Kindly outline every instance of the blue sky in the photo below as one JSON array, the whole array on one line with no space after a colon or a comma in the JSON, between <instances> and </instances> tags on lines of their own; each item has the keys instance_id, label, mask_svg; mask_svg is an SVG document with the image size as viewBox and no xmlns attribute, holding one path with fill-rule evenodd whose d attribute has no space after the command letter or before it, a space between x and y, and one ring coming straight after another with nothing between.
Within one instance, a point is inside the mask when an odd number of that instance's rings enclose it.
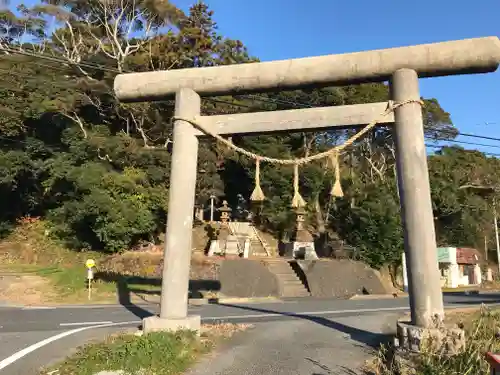
<instances>
[{"instance_id":1,"label":"blue sky","mask_svg":"<svg viewBox=\"0 0 500 375\"><path fill-rule=\"evenodd\" d=\"M462 0L430 0L408 1L384 0L344 0L206 0L212 10L220 31L225 36L242 40L249 49L251 54L258 57L263 61L299 57L349 52L476 37L500 35L500 0L477 0L473 2ZM491 74L436 78L420 80L422 96L437 98L444 109L451 113L454 124L463 132L500 138L500 71ZM171 0L186 11L196 0ZM500 142L461 137L465 141L492 144L500 147ZM479 147L482 151L500 153L500 148ZM28 0L27 3L33 3L37 0Z\"/></svg>"},{"instance_id":2,"label":"blue sky","mask_svg":"<svg viewBox=\"0 0 500 375\"><path fill-rule=\"evenodd\" d=\"M358 51L484 36L500 36L500 0L457 1L443 0L398 1L394 0L344 0L206 0L214 12L214 17L223 35L243 41L252 54L263 60L270 60ZM446 111L451 113L454 124L463 132L500 137L500 71L491 74L421 79L421 89L423 97L436 97ZM491 144L500 146L500 142L461 137L465 141ZM174 0L174 4L186 10L194 0ZM500 153L500 148L479 147L482 151Z\"/></svg>"}]
</instances>

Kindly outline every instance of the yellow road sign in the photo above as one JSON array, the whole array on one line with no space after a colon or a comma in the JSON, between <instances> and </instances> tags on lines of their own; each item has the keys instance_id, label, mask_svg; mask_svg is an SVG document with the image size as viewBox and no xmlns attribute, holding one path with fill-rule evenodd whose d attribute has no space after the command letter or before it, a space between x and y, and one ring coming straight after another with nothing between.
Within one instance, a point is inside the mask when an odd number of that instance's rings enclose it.
<instances>
[{"instance_id":1,"label":"yellow road sign","mask_svg":"<svg viewBox=\"0 0 500 375\"><path fill-rule=\"evenodd\" d=\"M86 260L85 264L87 268L91 268L95 267L95 261L93 259L90 259Z\"/></svg>"}]
</instances>

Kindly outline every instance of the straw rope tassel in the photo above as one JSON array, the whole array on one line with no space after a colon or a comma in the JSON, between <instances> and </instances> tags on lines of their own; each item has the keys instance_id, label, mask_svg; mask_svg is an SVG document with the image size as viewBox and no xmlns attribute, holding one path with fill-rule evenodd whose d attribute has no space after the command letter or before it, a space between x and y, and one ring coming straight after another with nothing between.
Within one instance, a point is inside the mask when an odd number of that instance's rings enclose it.
<instances>
[{"instance_id":1,"label":"straw rope tassel","mask_svg":"<svg viewBox=\"0 0 500 375\"><path fill-rule=\"evenodd\" d=\"M255 183L255 187L251 195L250 199L253 201L262 201L266 198L261 188L260 183L260 159L256 157Z\"/></svg>"},{"instance_id":2,"label":"straw rope tassel","mask_svg":"<svg viewBox=\"0 0 500 375\"><path fill-rule=\"evenodd\" d=\"M340 175L339 153L337 152L336 152L330 155L332 166L334 169L335 177L335 181L332 187L330 194L335 197L342 197L344 196L340 180L341 180Z\"/></svg>"},{"instance_id":3,"label":"straw rope tassel","mask_svg":"<svg viewBox=\"0 0 500 375\"><path fill-rule=\"evenodd\" d=\"M300 196L299 189L299 180L298 163L294 163L294 179L293 183L294 195L292 201L292 205L290 205L294 208L305 207L306 203L301 195Z\"/></svg>"}]
</instances>

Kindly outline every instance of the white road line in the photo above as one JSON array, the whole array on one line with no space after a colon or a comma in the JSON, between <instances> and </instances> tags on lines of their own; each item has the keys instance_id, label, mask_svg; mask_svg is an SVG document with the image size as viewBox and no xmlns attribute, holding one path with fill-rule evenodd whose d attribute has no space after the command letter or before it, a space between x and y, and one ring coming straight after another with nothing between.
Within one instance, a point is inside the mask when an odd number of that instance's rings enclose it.
<instances>
[{"instance_id":1,"label":"white road line","mask_svg":"<svg viewBox=\"0 0 500 375\"><path fill-rule=\"evenodd\" d=\"M362 309L350 310L339 310L323 311L301 312L294 312L266 313L254 314L232 315L216 316L202 317L202 320L220 320L241 319L258 318L281 317L283 316L298 317L309 315L313 316L316 315L331 315L351 313L365 313L372 312L395 311L400 311L409 310L409 307L391 307L387 308ZM96 322L82 322L60 323L60 327L69 326L101 325L108 324L115 324L110 321L98 321Z\"/></svg>"},{"instance_id":2,"label":"white road line","mask_svg":"<svg viewBox=\"0 0 500 375\"><path fill-rule=\"evenodd\" d=\"M92 329L109 327L125 325L140 324L140 321L130 321L126 322L109 323L107 322L86 322L60 323L60 326L66 326L87 325L87 326L74 329L52 336L27 347L0 361L0 370L1 370L25 356L53 342L68 336L84 331ZM248 319L249 318L260 318L286 316L297 317L308 315L314 316L321 315L335 315L349 313L361 313L391 311L410 311L409 307L389 307L385 308L362 309L342 310L321 311L301 312L291 312L269 313L221 316L204 317L202 320ZM465 306L472 307L469 305L458 304L454 306L445 306L446 309L460 308ZM96 325L89 325L87 324L100 323ZM490 306L499 304L488 304Z\"/></svg>"},{"instance_id":3,"label":"white road line","mask_svg":"<svg viewBox=\"0 0 500 375\"><path fill-rule=\"evenodd\" d=\"M100 309L119 308L123 308L127 307L127 305L115 304L97 304L85 305L81 304L83 305L65 305L51 306L46 308L53 309L75 309L79 310L80 309ZM152 303L142 303L138 304L131 304L128 306L149 307L158 307L159 305L160 304Z\"/></svg>"},{"instance_id":4,"label":"white road line","mask_svg":"<svg viewBox=\"0 0 500 375\"><path fill-rule=\"evenodd\" d=\"M23 357L55 341L59 340L63 338L83 331L98 328L102 328L115 326L137 324L137 321L132 321L126 322L104 324L93 326L82 327L61 333L51 337L47 338L27 347L0 361L0 370L12 364Z\"/></svg>"},{"instance_id":5,"label":"white road line","mask_svg":"<svg viewBox=\"0 0 500 375\"><path fill-rule=\"evenodd\" d=\"M97 321L93 322L80 322L66 323L62 323L58 324L62 327L69 326L89 326L96 325L109 324L114 323L111 321Z\"/></svg>"}]
</instances>

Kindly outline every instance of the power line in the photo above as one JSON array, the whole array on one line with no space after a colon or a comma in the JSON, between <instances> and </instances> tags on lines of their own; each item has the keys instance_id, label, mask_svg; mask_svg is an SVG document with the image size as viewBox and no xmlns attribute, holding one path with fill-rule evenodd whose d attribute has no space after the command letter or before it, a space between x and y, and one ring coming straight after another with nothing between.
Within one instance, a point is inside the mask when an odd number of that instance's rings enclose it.
<instances>
[{"instance_id":1,"label":"power line","mask_svg":"<svg viewBox=\"0 0 500 375\"><path fill-rule=\"evenodd\" d=\"M4 50L8 52L28 56L58 63L76 66L81 66L93 69L98 70L120 74L123 73L132 73L132 71L125 70L121 71L117 69L112 68L108 68L90 63L77 63L73 62L60 58L52 56L48 56L41 54L32 53L25 51L21 51L5 48ZM253 109L252 106L221 100L223 99L203 98L210 102L231 105L240 107ZM46 64L34 63L40 66L43 66L54 69L64 71L64 70L59 67L54 67ZM1 71L5 69L1 69Z\"/></svg>"},{"instance_id":2,"label":"power line","mask_svg":"<svg viewBox=\"0 0 500 375\"><path fill-rule=\"evenodd\" d=\"M431 141L437 141L450 142L460 144L464 144L477 146L486 147L500 148L500 145L495 145L479 143L462 141L458 140L442 138L434 139L436 138L426 138L426 140Z\"/></svg>"},{"instance_id":3,"label":"power line","mask_svg":"<svg viewBox=\"0 0 500 375\"><path fill-rule=\"evenodd\" d=\"M498 157L500 157L500 153L483 152L478 150L469 150L465 149L465 151L477 151L486 155ZM431 148L442 148L440 149L447 147L451 147L448 145L435 145L427 144L424 146Z\"/></svg>"},{"instance_id":4,"label":"power line","mask_svg":"<svg viewBox=\"0 0 500 375\"><path fill-rule=\"evenodd\" d=\"M68 60L62 59L57 57L44 55L39 53L32 53L27 51L11 49L7 47L2 49L7 52L8 52L45 60L55 62L76 66L80 66L89 68L99 70L106 72L118 73L118 74L122 73L118 69L110 68L104 67L106 66L96 65L91 63L79 62L75 62Z\"/></svg>"},{"instance_id":5,"label":"power line","mask_svg":"<svg viewBox=\"0 0 500 375\"><path fill-rule=\"evenodd\" d=\"M6 52L14 53L64 64L87 67L98 70L120 74L121 73L131 73L132 71L125 70L121 71L113 68L108 68L103 66L90 63L77 63L53 56L48 56L38 53L33 53L25 51L6 48ZM314 106L310 104L296 102L296 101L264 97L257 95L250 94L248 95L241 95L242 98L274 104L281 104L290 105L301 108L302 107L314 108ZM460 132L444 129L438 129L434 127L429 127L426 129L438 131L443 134L447 134L474 138L488 140L496 141L500 142L500 138ZM253 106L227 101L221 99L205 98L205 100L215 103L219 103L249 109L254 109ZM468 144L462 141L437 138L436 140ZM497 147L493 145L488 145L478 144L476 145L487 147ZM56 69L61 69L58 67L44 66Z\"/></svg>"}]
</instances>

